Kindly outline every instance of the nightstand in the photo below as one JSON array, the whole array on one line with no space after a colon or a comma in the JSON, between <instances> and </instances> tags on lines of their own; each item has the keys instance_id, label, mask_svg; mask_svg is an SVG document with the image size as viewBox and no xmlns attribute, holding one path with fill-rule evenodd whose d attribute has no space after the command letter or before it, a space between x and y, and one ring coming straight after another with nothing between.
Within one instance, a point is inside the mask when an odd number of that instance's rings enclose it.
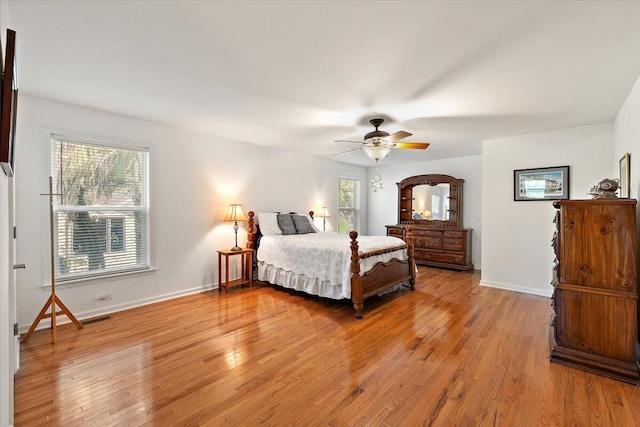
<instances>
[{"instance_id":1,"label":"nightstand","mask_svg":"<svg viewBox=\"0 0 640 427\"><path fill-rule=\"evenodd\" d=\"M230 287L240 286L248 283L251 289L253 280L253 249L243 249L238 251L226 250L218 250L218 281L219 285L218 289L220 293L223 287L224 287L227 294ZM242 274L240 279L229 280L229 257L234 256L235 255L241 255ZM225 259L225 277L223 283L222 276L222 259L223 255Z\"/></svg>"}]
</instances>

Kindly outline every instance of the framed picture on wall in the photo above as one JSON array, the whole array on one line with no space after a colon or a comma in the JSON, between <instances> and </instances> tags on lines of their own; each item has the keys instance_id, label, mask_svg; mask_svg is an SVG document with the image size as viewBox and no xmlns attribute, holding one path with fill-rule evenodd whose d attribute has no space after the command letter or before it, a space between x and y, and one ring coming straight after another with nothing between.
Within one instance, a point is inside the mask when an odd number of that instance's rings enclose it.
<instances>
[{"instance_id":1,"label":"framed picture on wall","mask_svg":"<svg viewBox=\"0 0 640 427\"><path fill-rule=\"evenodd\" d=\"M630 153L626 153L619 161L619 198L630 198Z\"/></svg>"},{"instance_id":2,"label":"framed picture on wall","mask_svg":"<svg viewBox=\"0 0 640 427\"><path fill-rule=\"evenodd\" d=\"M570 166L557 166L555 167L549 167L529 169L514 170L514 201L560 200L563 199L569 199L570 191Z\"/></svg>"}]
</instances>

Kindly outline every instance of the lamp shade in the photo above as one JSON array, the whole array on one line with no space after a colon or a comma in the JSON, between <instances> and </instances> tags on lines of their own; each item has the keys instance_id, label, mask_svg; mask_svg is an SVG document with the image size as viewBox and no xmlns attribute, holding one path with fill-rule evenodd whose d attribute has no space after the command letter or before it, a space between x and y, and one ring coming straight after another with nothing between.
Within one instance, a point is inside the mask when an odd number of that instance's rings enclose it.
<instances>
[{"instance_id":1,"label":"lamp shade","mask_svg":"<svg viewBox=\"0 0 640 427\"><path fill-rule=\"evenodd\" d=\"M331 216L330 215L329 212L328 207L322 207L320 213L319 217L323 218L327 218Z\"/></svg>"},{"instance_id":2,"label":"lamp shade","mask_svg":"<svg viewBox=\"0 0 640 427\"><path fill-rule=\"evenodd\" d=\"M378 160L383 158L387 156L390 151L390 148L380 145L373 145L371 146L366 146L363 148L369 157L375 160Z\"/></svg>"},{"instance_id":3,"label":"lamp shade","mask_svg":"<svg viewBox=\"0 0 640 427\"><path fill-rule=\"evenodd\" d=\"M242 221L246 220L246 218L242 208L242 204L231 204L229 207L227 214L224 219L224 221Z\"/></svg>"}]
</instances>

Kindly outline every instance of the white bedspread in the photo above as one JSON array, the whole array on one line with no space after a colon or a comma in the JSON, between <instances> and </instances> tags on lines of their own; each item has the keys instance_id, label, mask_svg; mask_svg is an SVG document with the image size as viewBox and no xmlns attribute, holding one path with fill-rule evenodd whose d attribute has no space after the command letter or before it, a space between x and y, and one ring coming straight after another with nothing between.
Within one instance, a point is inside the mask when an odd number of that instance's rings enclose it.
<instances>
[{"instance_id":1,"label":"white bedspread","mask_svg":"<svg viewBox=\"0 0 640 427\"><path fill-rule=\"evenodd\" d=\"M322 232L300 235L262 236L256 257L258 261L258 279L315 295L336 299L351 298L350 239L347 235L335 233ZM359 254L386 248L404 245L401 239L389 236L358 236ZM406 250L399 250L360 260L361 274L369 270L378 262L386 262L394 258L407 260Z\"/></svg>"}]
</instances>

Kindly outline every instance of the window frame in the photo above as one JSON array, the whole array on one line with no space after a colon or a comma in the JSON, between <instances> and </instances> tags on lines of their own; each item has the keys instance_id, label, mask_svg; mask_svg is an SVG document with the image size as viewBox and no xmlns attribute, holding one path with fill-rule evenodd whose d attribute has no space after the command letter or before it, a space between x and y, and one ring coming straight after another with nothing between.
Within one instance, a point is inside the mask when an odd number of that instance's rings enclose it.
<instances>
[{"instance_id":1,"label":"window frame","mask_svg":"<svg viewBox=\"0 0 640 427\"><path fill-rule=\"evenodd\" d=\"M98 211L102 213L101 218L108 219L119 215L111 215L111 211L116 212L125 210L146 212L146 223L144 227L146 236L146 249L145 254L147 261L145 266L135 268L110 270L100 273L79 274L71 277L59 278L56 271L56 286L61 288L78 286L93 283L97 281L112 280L124 276L144 274L156 271L155 260L154 234L152 200L152 168L154 145L128 141L121 141L110 138L96 138L92 136L69 136L78 134L77 132L61 131L54 131L50 129L46 134L45 154L49 162L49 172L48 176L42 176L42 182L48 181L49 177L57 172L54 146L55 140L94 146L135 151L145 153L146 157L146 178L142 192L146 202L142 207L130 206L123 208L111 208L103 206L82 208L85 212ZM50 288L51 284L50 269L46 269L41 288ZM49 220L49 203L46 203L46 221L43 221L43 232L50 233ZM58 244L58 235L57 232L54 236L54 259L57 265L59 263ZM57 230L57 214L59 206L54 195L54 226ZM47 264L51 254L49 245L45 245L42 252ZM123 242L123 247L126 251L126 242ZM67 211L73 206L67 205ZM105 254L111 253L106 250ZM107 244L107 248L111 245Z\"/></svg>"},{"instance_id":2,"label":"window frame","mask_svg":"<svg viewBox=\"0 0 640 427\"><path fill-rule=\"evenodd\" d=\"M361 200L361 180L357 178L343 176L338 177L337 194L337 220L336 229L339 234L347 234L353 230L348 230L344 232L340 232L340 214L342 211L347 212L354 212L354 229L360 234L360 222ZM341 185L342 181L350 181L354 183L354 207L341 207Z\"/></svg>"}]
</instances>

